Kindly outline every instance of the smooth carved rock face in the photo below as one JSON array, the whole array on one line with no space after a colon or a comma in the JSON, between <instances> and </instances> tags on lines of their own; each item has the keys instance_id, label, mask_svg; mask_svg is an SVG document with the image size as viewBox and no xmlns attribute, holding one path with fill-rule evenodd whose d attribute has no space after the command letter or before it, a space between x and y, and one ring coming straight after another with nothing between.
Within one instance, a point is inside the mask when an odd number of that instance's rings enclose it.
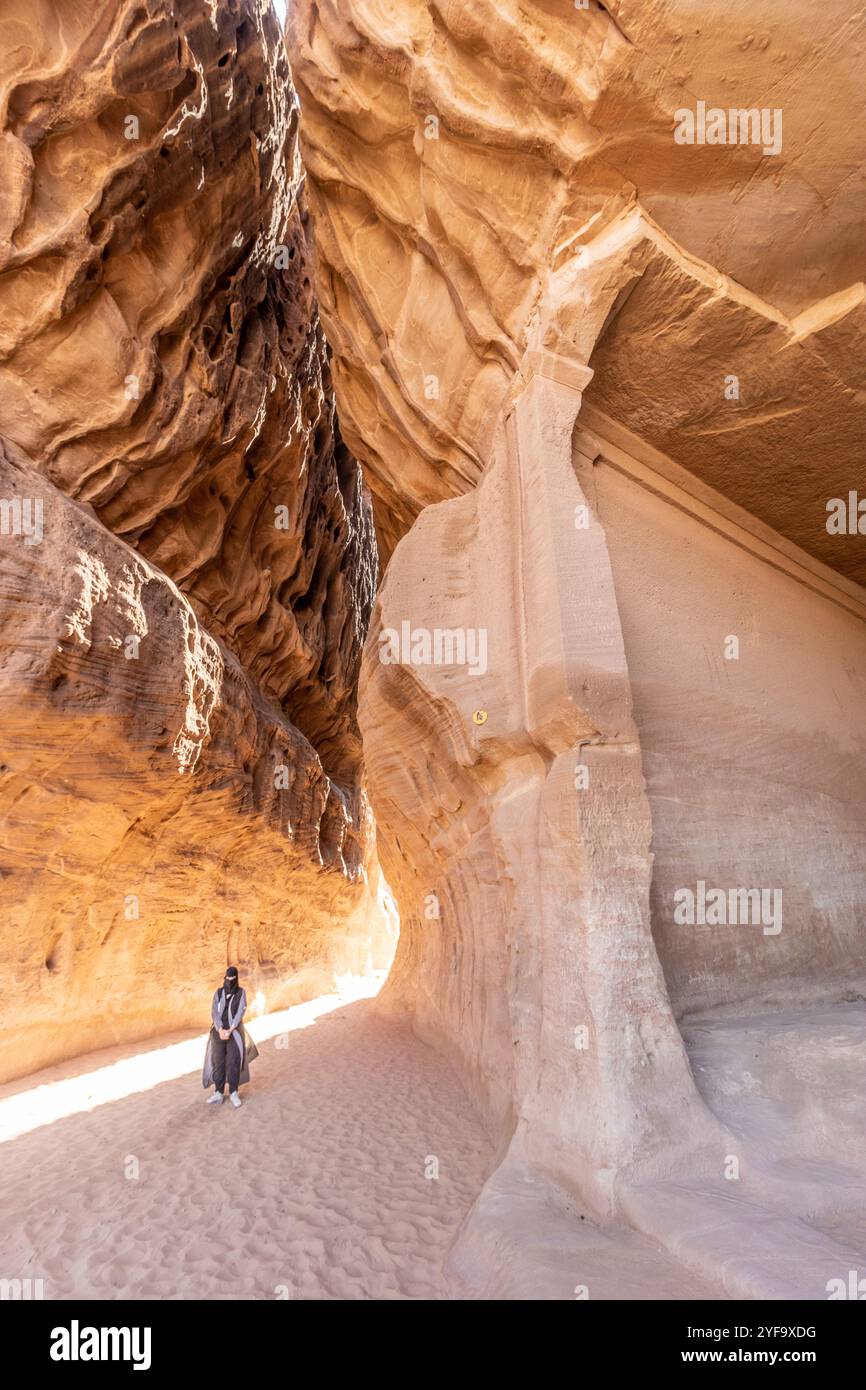
<instances>
[{"instance_id":1,"label":"smooth carved rock face","mask_svg":"<svg viewBox=\"0 0 866 1390\"><path fill-rule=\"evenodd\" d=\"M288 25L317 248L317 281L344 435L363 463L377 499L377 527L388 562L364 656L359 710L381 855L402 914L400 948L381 1003L410 1011L421 1034L448 1051L495 1130L511 1180L527 1163L571 1187L589 1207L707 1252L727 1271L731 1248L712 1233L734 1202L717 1157L741 1150L697 1088L677 1022L692 1010L758 1010L863 996L864 672L863 536L828 532L826 503L855 487L864 431L862 376L862 155L845 123L866 99L850 90L851 54L862 41L862 20L853 21L850 48L837 43L838 16L780 3L708 13L682 1L575 5L544 0L296 0ZM778 892L783 920L674 918L675 894L703 882ZM759 142L683 143L699 104L757 112ZM485 663L434 656L445 634L486 634ZM779 1211L809 1204L775 1174L758 1197ZM796 1288L801 1247L796 1225L768 1243L788 1246L782 1286ZM810 1253L811 1275L841 1258L828 1246ZM738 1287L767 1292L766 1272L752 1267ZM649 1185L674 1178L667 1202ZM759 1143L743 1162L767 1167Z\"/></svg>"},{"instance_id":2,"label":"smooth carved rock face","mask_svg":"<svg viewBox=\"0 0 866 1390\"><path fill-rule=\"evenodd\" d=\"M2 1078L95 1046L207 1020L210 991L230 958L269 1009L333 987L334 974L386 963L389 950L376 909L373 825L359 782L360 745L355 718L357 670L377 575L370 507L358 466L339 437L326 353L312 286L296 132L297 106L276 18L258 3L37 2L3 7L0 58L4 88L0 222L0 560L3 856L0 894L16 984L16 1033L0 1059Z\"/></svg>"},{"instance_id":3,"label":"smooth carved rock face","mask_svg":"<svg viewBox=\"0 0 866 1390\"><path fill-rule=\"evenodd\" d=\"M376 521L387 553L422 507L473 487L490 457L495 425L527 347L549 346L596 368L588 399L817 557L861 582L866 575L860 537L827 535L827 500L848 494L851 459L865 436L862 387L864 183L857 175L865 87L854 75L863 22L853 22L850 44L837 43L837 15L773 0L754 10L700 12L682 0L575 7L570 0L411 0L385 7L377 0L299 0L289 8L290 53L303 107L302 143L316 225L320 301L332 347L343 429L381 503ZM678 111L696 112L699 100L710 108L765 111L772 139L727 143L677 143ZM724 394L730 376L739 378L738 397Z\"/></svg>"},{"instance_id":4,"label":"smooth carved rock face","mask_svg":"<svg viewBox=\"0 0 866 1390\"><path fill-rule=\"evenodd\" d=\"M256 4L212 5L199 0L141 6L129 0L85 4L65 3L7 7L0 24L2 78L7 88L0 171L5 192L0 217L0 428L11 455L29 462L67 495L90 504L102 522L181 586L208 627L235 652L258 683L315 744L332 774L350 776L360 757L353 715L359 651L377 578L370 516L358 467L340 440L310 270L297 135L297 103L276 19Z\"/></svg>"}]
</instances>

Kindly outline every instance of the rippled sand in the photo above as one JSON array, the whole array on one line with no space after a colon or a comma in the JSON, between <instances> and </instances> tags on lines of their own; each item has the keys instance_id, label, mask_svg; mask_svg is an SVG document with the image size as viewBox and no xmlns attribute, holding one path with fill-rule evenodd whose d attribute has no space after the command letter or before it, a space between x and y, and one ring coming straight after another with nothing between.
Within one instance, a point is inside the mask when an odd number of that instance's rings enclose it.
<instances>
[{"instance_id":1,"label":"rippled sand","mask_svg":"<svg viewBox=\"0 0 866 1390\"><path fill-rule=\"evenodd\" d=\"M372 1001L360 1000L284 1036L261 1042L242 1110L206 1106L197 1070L186 1073L61 1118L52 1118L0 1145L2 1277L45 1279L45 1298L439 1298L447 1296L441 1269L445 1252L492 1165L492 1148L450 1065L403 1026L377 1016ZM42 1084L57 1082L134 1058L156 1074L163 1044L155 1041L83 1058L0 1090L0 1121ZM426 1177L432 1158L438 1159L439 1179ZM182 1055L202 1060L197 1042Z\"/></svg>"}]
</instances>

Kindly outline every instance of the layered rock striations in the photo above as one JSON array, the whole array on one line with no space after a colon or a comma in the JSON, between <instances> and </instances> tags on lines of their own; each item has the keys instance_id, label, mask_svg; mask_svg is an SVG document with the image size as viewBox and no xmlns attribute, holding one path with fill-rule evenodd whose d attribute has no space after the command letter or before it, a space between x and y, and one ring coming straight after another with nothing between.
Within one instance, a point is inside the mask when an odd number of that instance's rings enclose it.
<instances>
[{"instance_id":1,"label":"layered rock striations","mask_svg":"<svg viewBox=\"0 0 866 1390\"><path fill-rule=\"evenodd\" d=\"M290 56L303 103L303 148L316 224L320 298L333 351L343 430L367 467L388 551L420 508L473 486L489 457L496 423L530 339L539 336L598 368L588 397L825 562L863 580L862 555L850 536L828 546L823 501L844 489L852 450L861 447L864 431L857 344L862 344L863 260L858 227L864 212L856 111L861 109L862 26L854 20L844 50L831 12L808 22L784 5L696 18L683 4L589 6L494 0L383 6L371 0L332 5L302 0L290 14ZM699 104L758 117L716 143L678 143L676 112L696 112ZM728 375L743 382L738 399L724 395ZM568 291L572 313L561 323L562 301Z\"/></svg>"},{"instance_id":2,"label":"layered rock striations","mask_svg":"<svg viewBox=\"0 0 866 1390\"><path fill-rule=\"evenodd\" d=\"M43 503L44 536L40 546L5 545L0 584L2 609L3 871L0 887L18 1019L2 1065L7 1076L109 1042L202 1022L202 992L227 959L239 962L255 1009L271 1008L328 987L335 973L363 972L385 939L372 937L374 916L364 874L373 873L371 817L362 790L329 779L314 748L257 686L235 655L207 630L178 586L63 494L4 461L0 468L4 499L36 496Z\"/></svg>"},{"instance_id":3,"label":"layered rock striations","mask_svg":"<svg viewBox=\"0 0 866 1390\"><path fill-rule=\"evenodd\" d=\"M267 5L116 2L5 7L0 21L3 201L0 210L0 439L3 448L0 687L3 710L3 913L17 976L19 1029L1 1059L4 1077L105 1042L202 1020L202 988L235 956L266 1008L367 965L375 894L372 825L362 791L355 705L360 653L377 579L371 509L358 466L340 437L310 268L308 223L297 143L298 108L276 19Z\"/></svg>"},{"instance_id":4,"label":"layered rock striations","mask_svg":"<svg viewBox=\"0 0 866 1390\"><path fill-rule=\"evenodd\" d=\"M866 601L861 533L828 525L835 498L850 500L865 432L859 370L864 292L856 226L864 211L859 159L829 90L849 91L864 39L855 20L843 55L832 15L804 18L785 7L696 19L683 4L409 3L298 1L290 20L290 53L302 103L301 135L316 235L317 279L344 435L369 472L383 552L391 554L366 647L359 708L382 861L401 908L402 936L386 999L455 1060L508 1155L463 1233L463 1252L486 1239L529 1174L553 1176L603 1219L624 1219L741 1295L824 1297L825 1280L857 1251L844 1235L828 1240L830 1213L866 1206L866 1171L848 1130L821 1150L795 1138L782 1160L770 1119L748 1124L748 1085L732 1107L718 1074L695 1073L678 1022L754 1018L776 1048L788 1007L841 1009L864 994ZM706 111L719 108L733 138L706 143ZM833 1086L833 1064L821 1045L818 1085ZM744 1186L731 1187L725 1156L743 1164Z\"/></svg>"},{"instance_id":5,"label":"layered rock striations","mask_svg":"<svg viewBox=\"0 0 866 1390\"><path fill-rule=\"evenodd\" d=\"M230 644L268 694L290 706L291 718L341 766L358 759L351 718L359 641L375 585L368 518L356 465L339 438L309 269L304 194L296 140L297 106L275 19L258 5L117 5L58 7L53 27L30 12L4 20L7 74L3 248L0 425L5 439L66 494L91 504L102 522L184 587L213 631Z\"/></svg>"}]
</instances>

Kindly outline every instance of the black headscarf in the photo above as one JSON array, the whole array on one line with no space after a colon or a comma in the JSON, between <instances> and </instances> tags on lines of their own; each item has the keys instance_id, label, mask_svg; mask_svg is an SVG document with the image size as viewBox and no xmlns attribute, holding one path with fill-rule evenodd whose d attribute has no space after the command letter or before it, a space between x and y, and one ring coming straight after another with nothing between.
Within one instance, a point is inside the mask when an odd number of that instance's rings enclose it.
<instances>
[{"instance_id":1,"label":"black headscarf","mask_svg":"<svg viewBox=\"0 0 866 1390\"><path fill-rule=\"evenodd\" d=\"M227 968L223 987L228 995L235 993L239 988L238 969L232 965Z\"/></svg>"}]
</instances>

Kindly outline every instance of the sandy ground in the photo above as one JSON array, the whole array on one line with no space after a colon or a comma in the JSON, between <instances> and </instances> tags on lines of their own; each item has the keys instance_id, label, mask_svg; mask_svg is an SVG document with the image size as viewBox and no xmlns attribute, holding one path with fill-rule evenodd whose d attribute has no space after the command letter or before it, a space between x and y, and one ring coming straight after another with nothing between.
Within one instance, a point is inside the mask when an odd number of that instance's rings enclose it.
<instances>
[{"instance_id":1,"label":"sandy ground","mask_svg":"<svg viewBox=\"0 0 866 1390\"><path fill-rule=\"evenodd\" d=\"M378 1018L372 1000L360 1000L283 1035L262 1041L271 1017L250 1026L261 1050L241 1108L206 1106L199 1076L203 1045L186 1035L92 1055L0 1089L0 1154L2 1278L43 1278L45 1298L440 1298L446 1296L442 1267L445 1252L492 1166L493 1150L451 1067L403 1026ZM439 1179L424 1177L432 1157L438 1159Z\"/></svg>"},{"instance_id":2,"label":"sandy ground","mask_svg":"<svg viewBox=\"0 0 866 1390\"><path fill-rule=\"evenodd\" d=\"M206 1106L200 1077L205 1035L187 1033L89 1055L0 1088L0 1279L43 1279L45 1298L269 1299L622 1298L826 1297L826 1279L862 1266L866 1221L862 1071L866 1056L866 1014L860 1004L734 1020L694 1020L684 1029L698 1083L744 1161L741 1182L671 1181L635 1191L635 1229L593 1226L575 1199L511 1161L495 1172L492 1147L451 1066L401 1024L381 1018L371 997L377 981L346 981L343 997L331 996L250 1023L260 1050L241 1109ZM475 1203L455 1251L452 1239Z\"/></svg>"}]
</instances>

